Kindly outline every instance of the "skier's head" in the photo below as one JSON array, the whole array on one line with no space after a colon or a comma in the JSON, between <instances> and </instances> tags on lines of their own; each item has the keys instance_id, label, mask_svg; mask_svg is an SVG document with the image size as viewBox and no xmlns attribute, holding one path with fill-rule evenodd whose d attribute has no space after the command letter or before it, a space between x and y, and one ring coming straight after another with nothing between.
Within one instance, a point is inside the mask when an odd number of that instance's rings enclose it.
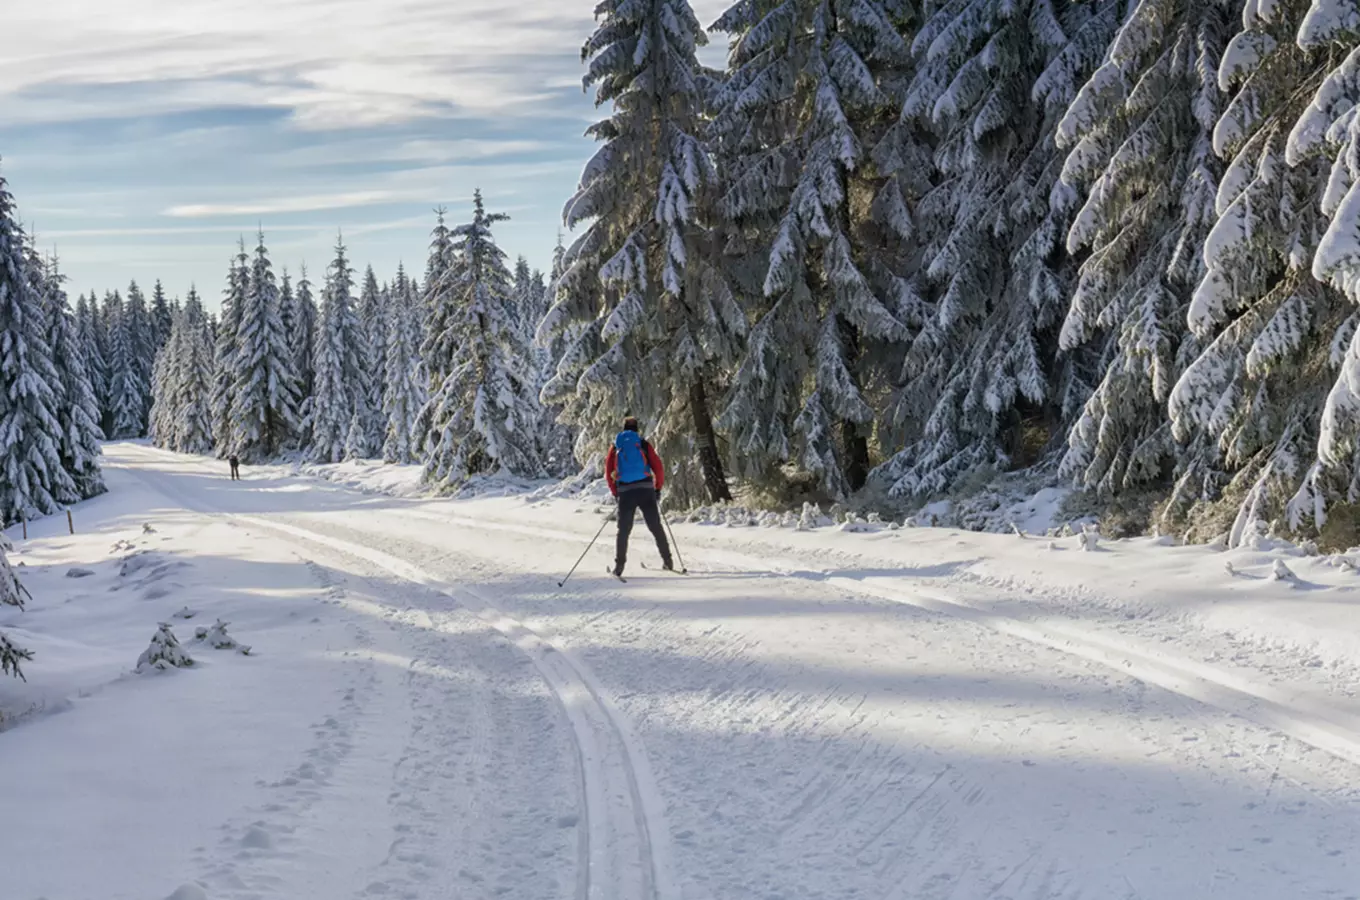
<instances>
[{"instance_id":1,"label":"skier's head","mask_svg":"<svg viewBox=\"0 0 1360 900\"><path fill-rule=\"evenodd\" d=\"M638 419L630 414L623 419L622 430L636 433L640 432L640 427Z\"/></svg>"}]
</instances>

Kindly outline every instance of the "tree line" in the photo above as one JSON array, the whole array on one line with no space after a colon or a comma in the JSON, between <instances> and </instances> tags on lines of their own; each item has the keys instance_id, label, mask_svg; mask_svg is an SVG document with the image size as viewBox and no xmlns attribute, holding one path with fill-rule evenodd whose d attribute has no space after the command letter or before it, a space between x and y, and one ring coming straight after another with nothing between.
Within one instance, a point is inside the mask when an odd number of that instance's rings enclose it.
<instances>
[{"instance_id":1,"label":"tree line","mask_svg":"<svg viewBox=\"0 0 1360 900\"><path fill-rule=\"evenodd\" d=\"M169 329L160 350L152 354L146 426L154 443L177 451L232 456L259 463L293 450L320 464L365 457L425 465L427 482L436 489L457 489L474 476L505 471L533 479L566 472L571 452L539 396L546 369L544 354L532 348L532 332L545 310L545 279L521 258L512 272L491 231L505 216L487 211L478 192L467 224L449 228L440 211L423 280L401 269L381 284L371 266L357 283L344 241L338 242L317 294L304 266L296 282L286 273L277 277L262 233L252 253L242 243L230 264L218 316L209 316L193 290L182 308L171 304Z\"/></svg>"},{"instance_id":2,"label":"tree line","mask_svg":"<svg viewBox=\"0 0 1360 900\"><path fill-rule=\"evenodd\" d=\"M102 433L87 324L71 311L57 257L41 257L32 239L19 224L14 199L4 178L0 175L0 527L31 517L51 514L72 503L102 494L105 489L99 462Z\"/></svg>"},{"instance_id":3,"label":"tree line","mask_svg":"<svg viewBox=\"0 0 1360 900\"><path fill-rule=\"evenodd\" d=\"M490 234L499 218L476 204L465 226L436 225L426 273L356 284L340 247L314 301L307 278L276 280L264 246L236 255L217 320L186 303L167 320L131 290L86 315L104 333L99 420L115 436L142 422L162 444L263 458L293 446L319 460L375 455L424 462L431 484L450 489L478 472L553 473L597 458L625 412L642 417L688 496L729 499L732 488L908 505L1029 466L1107 499L1150 493L1166 498L1165 519L1181 524L1233 508L1233 541L1245 540L1267 521L1321 528L1329 508L1360 498L1359 192L1360 21L1350 0L926 0L741 0L705 30L685 0L602 0L582 55L586 87L606 114L587 131L599 144L563 214L575 234L544 283L510 270ZM712 32L728 42L727 65L709 69L698 56ZM148 355L146 334L173 350Z\"/></svg>"},{"instance_id":4,"label":"tree line","mask_svg":"<svg viewBox=\"0 0 1360 900\"><path fill-rule=\"evenodd\" d=\"M600 435L623 408L662 423L665 438L699 461L712 497L725 493L724 475L787 490L810 481L821 495L911 504L1027 466L1109 499L1152 492L1166 498L1164 520L1181 526L1237 509L1232 541L1244 541L1271 520L1295 529L1323 526L1328 506L1360 499L1360 348L1356 330L1360 289L1360 14L1351 0L739 0L706 31L685 0L602 0L582 55L586 86L610 113L587 132L600 143L564 213L581 234L566 252L541 334L560 335L570 345L545 393L585 435ZM698 57L711 32L728 42L727 66L710 70Z\"/></svg>"}]
</instances>

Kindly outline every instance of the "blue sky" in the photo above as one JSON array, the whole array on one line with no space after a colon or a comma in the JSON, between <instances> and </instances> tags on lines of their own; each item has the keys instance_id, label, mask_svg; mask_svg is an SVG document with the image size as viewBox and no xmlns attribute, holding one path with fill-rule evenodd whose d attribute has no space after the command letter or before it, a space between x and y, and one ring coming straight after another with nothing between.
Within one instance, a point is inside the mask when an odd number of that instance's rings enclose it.
<instances>
[{"instance_id":1,"label":"blue sky","mask_svg":"<svg viewBox=\"0 0 1360 900\"><path fill-rule=\"evenodd\" d=\"M0 61L0 157L24 220L36 230L43 250L58 250L72 295L162 279L171 294L183 294L191 282L215 306L238 235L263 227L277 268L306 265L319 282L340 229L358 268L371 263L381 279L391 277L399 261L422 273L435 205L447 205L452 221L462 221L474 188L481 187L490 208L512 216L497 232L505 251L546 269L564 205L593 146L581 133L599 115L581 89L579 47L592 28L590 0L193 0L36 0L4 14L6 52ZM698 0L695 12L706 25L720 14L727 0ZM716 47L705 55L712 64L722 58Z\"/></svg>"}]
</instances>

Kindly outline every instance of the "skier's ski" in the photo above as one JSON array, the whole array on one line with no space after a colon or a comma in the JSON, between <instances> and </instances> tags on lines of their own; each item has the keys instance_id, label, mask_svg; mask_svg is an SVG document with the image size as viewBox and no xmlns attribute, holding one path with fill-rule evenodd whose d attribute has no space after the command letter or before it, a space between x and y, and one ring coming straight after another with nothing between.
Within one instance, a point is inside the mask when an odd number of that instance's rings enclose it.
<instances>
[{"instance_id":1,"label":"skier's ski","mask_svg":"<svg viewBox=\"0 0 1360 900\"><path fill-rule=\"evenodd\" d=\"M622 583L627 583L627 579L621 575L616 573L612 568L608 568L607 573L615 578Z\"/></svg>"},{"instance_id":2,"label":"skier's ski","mask_svg":"<svg viewBox=\"0 0 1360 900\"><path fill-rule=\"evenodd\" d=\"M651 571L658 571L676 575L688 575L690 574L687 569L675 569L655 568L644 562L639 565L644 569Z\"/></svg>"}]
</instances>

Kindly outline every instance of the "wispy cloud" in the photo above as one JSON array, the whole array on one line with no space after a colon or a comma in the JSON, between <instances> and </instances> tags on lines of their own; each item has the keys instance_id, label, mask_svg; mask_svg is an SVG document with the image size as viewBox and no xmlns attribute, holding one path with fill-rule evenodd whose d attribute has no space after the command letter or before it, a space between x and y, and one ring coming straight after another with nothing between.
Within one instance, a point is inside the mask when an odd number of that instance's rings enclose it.
<instances>
[{"instance_id":1,"label":"wispy cloud","mask_svg":"<svg viewBox=\"0 0 1360 900\"><path fill-rule=\"evenodd\" d=\"M246 224L208 226L74 229L46 231L38 235L44 240L61 240L69 238L127 238L222 234L232 235L253 233L259 226L258 222ZM314 225L273 225L270 232L301 232L316 230ZM405 219L393 226L413 224L413 220Z\"/></svg>"},{"instance_id":2,"label":"wispy cloud","mask_svg":"<svg viewBox=\"0 0 1360 900\"><path fill-rule=\"evenodd\" d=\"M2 109L27 121L95 112L69 97L54 105L55 88L116 84L154 86L146 111L167 112L209 103L274 106L290 110L299 125L312 128L365 127L422 117L467 114L531 114L531 108L553 98L564 62L591 24L588 4L535 1L508 4L500 0L341 2L334 0L236 0L227 8L218 0L119 0L90 5L86 0L44 0L5 14L7 52L0 62L0 94L11 98ZM47 102L21 102L38 92Z\"/></svg>"},{"instance_id":3,"label":"wispy cloud","mask_svg":"<svg viewBox=\"0 0 1360 900\"><path fill-rule=\"evenodd\" d=\"M90 284L162 277L169 283L215 282L237 234L263 224L285 258L325 259L339 226L360 245L354 251L383 269L424 257L433 205L448 203L455 219L476 187L500 210L513 206L515 215L497 231L507 249L546 265L563 202L594 147L582 134L584 121L600 116L581 87L580 45L594 28L588 0L115 0L1 0L5 52L0 57L0 153L26 219L39 225L40 238L61 242L68 272ZM701 22L712 22L731 0L700 0L694 4ZM721 46L705 50L705 58L720 59Z\"/></svg>"},{"instance_id":4,"label":"wispy cloud","mask_svg":"<svg viewBox=\"0 0 1360 900\"><path fill-rule=\"evenodd\" d=\"M257 201L249 203L195 204L169 207L163 214L176 218L198 218L246 215L266 215L349 208L395 202L401 198L395 193L390 191L363 191L355 192L306 196Z\"/></svg>"}]
</instances>

